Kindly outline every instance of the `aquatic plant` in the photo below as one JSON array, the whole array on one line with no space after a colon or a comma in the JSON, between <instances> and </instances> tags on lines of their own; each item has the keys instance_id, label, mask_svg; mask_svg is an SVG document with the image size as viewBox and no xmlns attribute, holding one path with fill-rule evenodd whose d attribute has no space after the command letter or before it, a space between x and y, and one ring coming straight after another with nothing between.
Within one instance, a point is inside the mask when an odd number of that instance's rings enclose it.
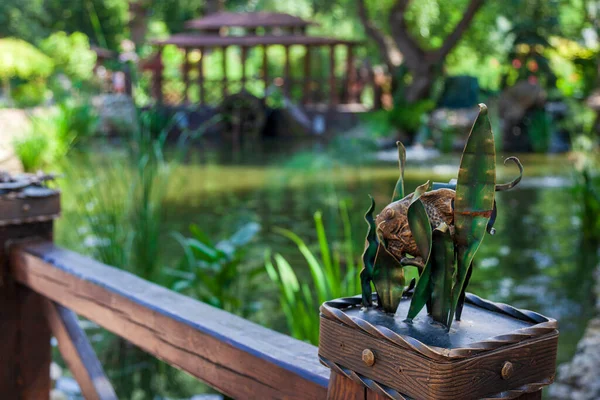
<instances>
[{"instance_id":1,"label":"aquatic plant","mask_svg":"<svg viewBox=\"0 0 600 400\"><path fill-rule=\"evenodd\" d=\"M395 313L403 296L412 296L406 322L412 321L426 305L433 320L445 326L449 329L455 316L460 319L466 290L473 268L473 259L486 233L494 234L493 225L496 215L495 191L511 189L520 181L521 175L512 182L505 184L496 184L494 138L485 105L480 105L480 112L474 124L464 149L457 180L447 184L433 184L433 191L428 191L431 185L429 181L417 188L414 193L405 196L403 178L405 159L405 149L398 141L400 175L392 197L392 202L374 219L372 214L375 208L373 200L365 217L369 226L366 248L363 259L364 266L361 276L363 292L363 305L373 306L370 282L374 284L377 291L377 306L389 313ZM418 267L420 279L406 287L404 269L408 266ZM508 159L516 163L522 173L522 167L518 159L512 157Z\"/></svg>"},{"instance_id":2,"label":"aquatic plant","mask_svg":"<svg viewBox=\"0 0 600 400\"><path fill-rule=\"evenodd\" d=\"M248 245L260 230L260 224L253 222L249 222L240 227L235 233L228 238L221 240L215 244L197 225L190 225L191 237L186 237L179 233L172 234L180 244L184 254L175 268L169 268L165 271L176 279L171 286L173 290L180 292L218 308L246 317L251 313L253 305L250 296L254 291L256 284L254 278L259 274L264 274L263 266L246 268L242 265L245 260L245 256Z\"/></svg>"},{"instance_id":3,"label":"aquatic plant","mask_svg":"<svg viewBox=\"0 0 600 400\"><path fill-rule=\"evenodd\" d=\"M359 290L360 284L357 274L357 254L352 241L350 221L346 203L342 201L339 206L344 234L341 246L335 246L327 239L321 212L315 212L314 217L319 253L314 252L300 237L290 230L279 228L274 229L279 233L293 242L303 256L309 268L312 281L308 282L302 281L290 264L281 254L267 251L265 255L265 267L271 280L276 283L279 290L279 300L291 335L299 339L308 341L314 344L318 344L319 331L319 318L318 307L325 301L351 293L355 293Z\"/></svg>"}]
</instances>

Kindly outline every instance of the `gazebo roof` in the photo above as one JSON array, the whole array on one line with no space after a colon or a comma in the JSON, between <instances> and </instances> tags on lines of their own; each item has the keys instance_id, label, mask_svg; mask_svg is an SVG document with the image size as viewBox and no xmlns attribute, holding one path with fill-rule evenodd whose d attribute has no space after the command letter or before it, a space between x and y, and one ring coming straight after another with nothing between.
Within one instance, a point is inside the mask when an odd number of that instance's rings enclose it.
<instances>
[{"instance_id":1,"label":"gazebo roof","mask_svg":"<svg viewBox=\"0 0 600 400\"><path fill-rule=\"evenodd\" d=\"M356 41L325 37L297 35L275 35L253 36L217 36L201 35L185 33L171 35L169 38L162 40L156 40L152 43L160 45L173 44L182 48L214 47L235 46L242 46L249 47L263 45L282 45L286 46L295 45L328 45L347 44L345 45L360 44Z\"/></svg>"},{"instance_id":2,"label":"gazebo roof","mask_svg":"<svg viewBox=\"0 0 600 400\"><path fill-rule=\"evenodd\" d=\"M200 18L191 20L185 23L186 28L204 30L215 30L224 27L241 27L246 28L269 27L304 27L310 25L315 25L316 23L298 17L283 13L261 12L240 13L226 12L219 12Z\"/></svg>"}]
</instances>

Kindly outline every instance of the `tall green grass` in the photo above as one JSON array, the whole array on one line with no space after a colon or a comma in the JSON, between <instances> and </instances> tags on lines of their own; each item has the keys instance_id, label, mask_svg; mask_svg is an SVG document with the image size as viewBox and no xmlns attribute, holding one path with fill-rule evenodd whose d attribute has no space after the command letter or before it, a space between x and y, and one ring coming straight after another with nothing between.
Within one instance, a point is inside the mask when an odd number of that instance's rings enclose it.
<instances>
[{"instance_id":1,"label":"tall green grass","mask_svg":"<svg viewBox=\"0 0 600 400\"><path fill-rule=\"evenodd\" d=\"M77 143L92 136L95 132L98 121L98 117L91 104L85 102L67 101L57 105L56 109L42 115L31 116L31 126L29 131L14 141L14 150L21 162L25 171L30 172L49 166L53 167L63 162L66 156Z\"/></svg>"},{"instance_id":2,"label":"tall green grass","mask_svg":"<svg viewBox=\"0 0 600 400\"><path fill-rule=\"evenodd\" d=\"M314 213L314 218L318 244L318 252L313 251L310 246L291 230L276 228L277 232L295 243L307 264L310 272L310 281L304 281L299 277L292 266L281 254L268 251L265 256L265 267L271 280L276 283L279 290L279 300L291 335L299 339L318 344L319 332L319 315L318 308L324 302L335 298L355 295L360 292L359 265L360 255L353 244L350 220L346 203L342 201L339 206L343 230L343 238L341 243L334 243L328 240L325 230L321 211Z\"/></svg>"},{"instance_id":3,"label":"tall green grass","mask_svg":"<svg viewBox=\"0 0 600 400\"><path fill-rule=\"evenodd\" d=\"M105 157L101 150L78 156L83 158L76 168L66 168L64 190L72 196L66 205L65 216L73 231L70 242L75 244L76 250L83 251L102 262L128 271L145 279L159 283L164 276L164 261L162 241L164 237L168 190L175 178L173 172L185 154L187 139L199 132L184 132L179 142L167 153L167 135L178 122L178 115L158 134L150 127L148 114L140 113L139 128L130 134L120 154L115 157L113 148L110 157ZM177 373L162 362L132 346L120 338L110 335L104 335L99 354L107 369L113 372L111 379L120 398L150 398L167 392L180 395Z\"/></svg>"}]
</instances>

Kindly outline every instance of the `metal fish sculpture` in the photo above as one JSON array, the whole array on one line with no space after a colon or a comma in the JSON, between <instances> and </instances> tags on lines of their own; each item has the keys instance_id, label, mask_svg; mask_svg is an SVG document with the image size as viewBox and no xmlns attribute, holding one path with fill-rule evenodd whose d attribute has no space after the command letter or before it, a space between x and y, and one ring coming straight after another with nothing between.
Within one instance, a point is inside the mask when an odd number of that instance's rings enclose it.
<instances>
[{"instance_id":1,"label":"metal fish sculpture","mask_svg":"<svg viewBox=\"0 0 600 400\"><path fill-rule=\"evenodd\" d=\"M504 161L514 161L520 172L517 178L507 184L496 184L494 139L487 115L487 107L480 103L480 112L470 132L461 160L458 179L447 184L433 183L433 190L429 191L429 182L421 186L413 193L404 196L404 180L405 148L398 142L400 176L395 186L391 204L387 205L377 217L373 219L374 201L365 216L369 227L363 259L365 267L361 273L364 306L371 306L371 280L377 291L378 306L387 312L395 312L402 297L410 291L413 296L406 321L411 321L425 305L434 320L449 328L455 316L460 319L466 288L472 271L473 259L486 233L493 234L496 215L495 192L511 189L521 181L523 168L518 158L510 157ZM406 290L403 267L417 266L420 274L416 287L413 281Z\"/></svg>"}]
</instances>

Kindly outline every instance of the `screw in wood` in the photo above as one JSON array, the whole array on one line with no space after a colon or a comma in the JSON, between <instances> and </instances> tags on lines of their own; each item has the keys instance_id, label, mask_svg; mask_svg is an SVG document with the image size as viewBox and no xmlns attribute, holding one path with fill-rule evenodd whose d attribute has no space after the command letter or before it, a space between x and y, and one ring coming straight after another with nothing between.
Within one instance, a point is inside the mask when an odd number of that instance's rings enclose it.
<instances>
[{"instance_id":1,"label":"screw in wood","mask_svg":"<svg viewBox=\"0 0 600 400\"><path fill-rule=\"evenodd\" d=\"M373 352L369 349L365 349L362 353L362 359L364 363L368 366L372 366L375 362L375 356Z\"/></svg>"},{"instance_id":2,"label":"screw in wood","mask_svg":"<svg viewBox=\"0 0 600 400\"><path fill-rule=\"evenodd\" d=\"M508 380L513 374L514 370L512 362L506 361L503 366L501 371L501 375L504 380Z\"/></svg>"}]
</instances>

